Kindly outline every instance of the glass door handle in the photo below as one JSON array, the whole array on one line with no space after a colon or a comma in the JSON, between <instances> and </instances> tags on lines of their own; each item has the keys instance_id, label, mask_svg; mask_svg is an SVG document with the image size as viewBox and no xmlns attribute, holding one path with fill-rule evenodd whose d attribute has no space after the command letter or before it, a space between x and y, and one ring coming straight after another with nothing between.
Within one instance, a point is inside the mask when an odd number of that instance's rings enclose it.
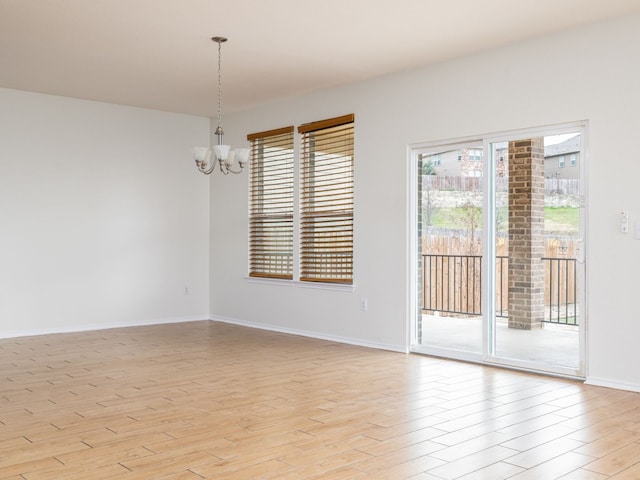
<instances>
[{"instance_id":1,"label":"glass door handle","mask_svg":"<svg viewBox=\"0 0 640 480\"><path fill-rule=\"evenodd\" d=\"M575 245L575 257L576 261L580 263L584 263L585 259L584 244L584 240L582 239L577 239Z\"/></svg>"}]
</instances>

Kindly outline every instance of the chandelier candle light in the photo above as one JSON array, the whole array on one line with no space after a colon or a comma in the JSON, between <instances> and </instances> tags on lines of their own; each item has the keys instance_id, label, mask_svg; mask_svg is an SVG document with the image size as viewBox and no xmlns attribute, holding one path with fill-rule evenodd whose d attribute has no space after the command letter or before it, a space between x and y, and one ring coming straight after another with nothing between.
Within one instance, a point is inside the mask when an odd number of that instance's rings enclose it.
<instances>
[{"instance_id":1,"label":"chandelier candle light","mask_svg":"<svg viewBox=\"0 0 640 480\"><path fill-rule=\"evenodd\" d=\"M194 147L193 150L196 165L199 171L208 175L212 173L217 162L211 160L211 154L214 154L220 166L220 171L226 175L230 173L236 174L241 173L249 157L249 148L242 148L235 150L231 150L229 145L224 145L222 122L222 111L221 106L222 102L221 87L221 47L222 43L226 42L228 38L215 36L211 40L218 44L218 103L217 118L218 122L217 127L214 133L216 137L216 144L213 149L213 153L208 147ZM237 162L239 170L232 169Z\"/></svg>"}]
</instances>

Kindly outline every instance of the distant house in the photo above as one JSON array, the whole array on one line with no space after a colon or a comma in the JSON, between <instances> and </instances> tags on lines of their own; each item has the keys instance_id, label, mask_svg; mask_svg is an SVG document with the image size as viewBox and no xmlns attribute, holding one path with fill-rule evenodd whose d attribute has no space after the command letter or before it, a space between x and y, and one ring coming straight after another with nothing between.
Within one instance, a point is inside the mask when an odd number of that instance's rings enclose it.
<instances>
[{"instance_id":1,"label":"distant house","mask_svg":"<svg viewBox=\"0 0 640 480\"><path fill-rule=\"evenodd\" d=\"M436 175L452 177L458 176L469 177L481 177L483 169L482 156L483 152L482 148L464 148L466 149L453 150L424 156L424 160L431 162ZM580 136L576 135L562 142L545 146L545 178L579 178L580 144ZM496 149L496 174L500 177L508 177L508 148L504 147Z\"/></svg>"},{"instance_id":2,"label":"distant house","mask_svg":"<svg viewBox=\"0 0 640 480\"><path fill-rule=\"evenodd\" d=\"M579 134L559 143L552 145L545 146L545 178L570 178L575 179L579 178L580 148L581 140Z\"/></svg>"},{"instance_id":3,"label":"distant house","mask_svg":"<svg viewBox=\"0 0 640 480\"><path fill-rule=\"evenodd\" d=\"M466 177L481 177L483 169L482 158L483 153L482 148L464 148L466 149L453 150L425 156L424 161L431 161L433 167L436 175L451 177L461 176Z\"/></svg>"}]
</instances>

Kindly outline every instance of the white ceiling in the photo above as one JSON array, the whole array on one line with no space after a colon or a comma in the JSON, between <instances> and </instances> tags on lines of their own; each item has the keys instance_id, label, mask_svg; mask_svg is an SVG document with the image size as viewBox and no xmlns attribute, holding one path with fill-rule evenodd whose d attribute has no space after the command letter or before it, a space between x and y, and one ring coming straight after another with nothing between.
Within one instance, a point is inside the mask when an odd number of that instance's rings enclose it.
<instances>
[{"instance_id":1,"label":"white ceiling","mask_svg":"<svg viewBox=\"0 0 640 480\"><path fill-rule=\"evenodd\" d=\"M226 0L0 0L0 87L11 88L200 115L216 114L217 46L209 38L222 35L230 39L222 47L223 111L227 112L313 91L466 55L591 22L640 11L640 0Z\"/></svg>"}]
</instances>

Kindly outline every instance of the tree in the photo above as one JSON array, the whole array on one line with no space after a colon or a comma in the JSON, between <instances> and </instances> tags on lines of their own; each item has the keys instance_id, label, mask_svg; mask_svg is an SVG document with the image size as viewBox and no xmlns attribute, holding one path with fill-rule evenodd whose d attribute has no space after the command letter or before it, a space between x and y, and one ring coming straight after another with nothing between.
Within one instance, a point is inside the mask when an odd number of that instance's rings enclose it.
<instances>
[{"instance_id":1,"label":"tree","mask_svg":"<svg viewBox=\"0 0 640 480\"><path fill-rule=\"evenodd\" d=\"M454 220L455 224L461 228L466 230L468 242L468 254L472 255L480 252L475 251L477 243L479 246L479 241L476 243L476 232L480 229L482 222L482 209L470 201L469 200L455 209Z\"/></svg>"},{"instance_id":2,"label":"tree","mask_svg":"<svg viewBox=\"0 0 640 480\"><path fill-rule=\"evenodd\" d=\"M433 197L431 188L430 187L423 191L422 206L422 225L425 227L432 226L434 218L439 210Z\"/></svg>"},{"instance_id":3,"label":"tree","mask_svg":"<svg viewBox=\"0 0 640 480\"><path fill-rule=\"evenodd\" d=\"M422 175L436 175L435 164L434 166L433 160L429 159L423 159L422 164Z\"/></svg>"}]
</instances>

